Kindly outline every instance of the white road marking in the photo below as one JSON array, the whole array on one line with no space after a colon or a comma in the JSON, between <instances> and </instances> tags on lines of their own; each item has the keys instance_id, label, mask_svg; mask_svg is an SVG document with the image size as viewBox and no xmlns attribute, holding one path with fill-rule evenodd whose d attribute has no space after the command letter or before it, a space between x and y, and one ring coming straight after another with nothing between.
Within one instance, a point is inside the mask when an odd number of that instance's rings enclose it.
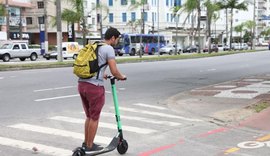
<instances>
[{"instance_id":1,"label":"white road marking","mask_svg":"<svg viewBox=\"0 0 270 156\"><path fill-rule=\"evenodd\" d=\"M16 148L19 148L25 150L33 151L32 148L35 147L38 149L37 153L40 153L48 155L57 156L69 156L73 153L71 152L73 151L60 148L57 148L40 144L18 140L7 138L0 137L0 145L9 146Z\"/></svg>"},{"instance_id":2,"label":"white road marking","mask_svg":"<svg viewBox=\"0 0 270 156\"><path fill-rule=\"evenodd\" d=\"M109 91L105 91L105 93L107 93L111 94L113 92Z\"/></svg>"},{"instance_id":3,"label":"white road marking","mask_svg":"<svg viewBox=\"0 0 270 156\"><path fill-rule=\"evenodd\" d=\"M131 108L121 107L120 110L123 111L133 112L138 113L150 115L164 117L178 119L189 121L193 121L200 122L203 120L188 118L180 116L173 115L162 113L150 111L138 110ZM110 108L114 109L113 107Z\"/></svg>"},{"instance_id":4,"label":"white road marking","mask_svg":"<svg viewBox=\"0 0 270 156\"><path fill-rule=\"evenodd\" d=\"M168 108L157 106L155 106L147 104L139 103L135 103L137 104L132 104L134 105L143 107L147 107L161 110L165 110Z\"/></svg>"},{"instance_id":5,"label":"white road marking","mask_svg":"<svg viewBox=\"0 0 270 156\"><path fill-rule=\"evenodd\" d=\"M34 92L38 92L47 91L55 90L66 89L73 88L77 86L65 86L63 87L50 88L44 89L34 90Z\"/></svg>"},{"instance_id":6,"label":"white road marking","mask_svg":"<svg viewBox=\"0 0 270 156\"><path fill-rule=\"evenodd\" d=\"M238 86L233 85L216 85L218 86L214 86L214 88L234 88Z\"/></svg>"},{"instance_id":7,"label":"white road marking","mask_svg":"<svg viewBox=\"0 0 270 156\"><path fill-rule=\"evenodd\" d=\"M268 93L270 90L270 86L266 84L270 81L263 81L258 83L253 83L253 84L242 87L240 87L232 89L222 91L214 96L215 97L235 98L250 99L252 99L257 96L263 94ZM243 93L240 91L250 91L250 93Z\"/></svg>"},{"instance_id":8,"label":"white road marking","mask_svg":"<svg viewBox=\"0 0 270 156\"><path fill-rule=\"evenodd\" d=\"M41 153L46 155L57 156L68 156L72 155L72 152L73 151L60 148L52 147L53 146L48 146L31 142L27 142L19 140L12 139L8 138L0 137L0 145L8 146L21 149L24 150L26 150L34 152L32 149L34 147L36 147L38 149L37 153ZM30 153L29 155L31 155Z\"/></svg>"},{"instance_id":9,"label":"white road marking","mask_svg":"<svg viewBox=\"0 0 270 156\"><path fill-rule=\"evenodd\" d=\"M34 100L37 102L46 101L52 100L61 99L75 97L81 96L78 94L76 94L74 95L61 96L49 98L39 99Z\"/></svg>"},{"instance_id":10,"label":"white road marking","mask_svg":"<svg viewBox=\"0 0 270 156\"><path fill-rule=\"evenodd\" d=\"M144 128L135 127L131 126L123 126L123 129L126 131L133 132L141 134L146 134L155 133L156 131L157 130L153 130ZM85 120L83 119L75 118L60 116L54 116L56 117L52 117L49 119L55 120L67 122L71 123L75 123L84 124L85 122ZM106 123L102 122L99 122L99 127L101 127L111 129L117 129L117 125L115 124Z\"/></svg>"},{"instance_id":11,"label":"white road marking","mask_svg":"<svg viewBox=\"0 0 270 156\"><path fill-rule=\"evenodd\" d=\"M120 115L120 118L123 119L133 120L147 123L156 124L164 125L173 126L178 126L183 124L169 121L154 120L152 119L145 118L134 116L130 116ZM101 116L106 116L112 117L116 116L112 113L103 112L102 111Z\"/></svg>"},{"instance_id":12,"label":"white road marking","mask_svg":"<svg viewBox=\"0 0 270 156\"><path fill-rule=\"evenodd\" d=\"M211 68L213 69L209 69L206 71L216 71L216 69L215 69Z\"/></svg>"},{"instance_id":13,"label":"white road marking","mask_svg":"<svg viewBox=\"0 0 270 156\"><path fill-rule=\"evenodd\" d=\"M2 79L4 79L4 77L0 77L0 81Z\"/></svg>"},{"instance_id":14,"label":"white road marking","mask_svg":"<svg viewBox=\"0 0 270 156\"><path fill-rule=\"evenodd\" d=\"M7 127L9 127L23 130L36 132L46 134L54 135L63 137L67 137L77 139L84 139L84 134L74 132L63 130L57 129L46 127L39 126L27 124L20 123L22 124L11 125ZM111 140L110 138L106 137L99 136L95 136L95 142L103 144L108 144Z\"/></svg>"}]
</instances>

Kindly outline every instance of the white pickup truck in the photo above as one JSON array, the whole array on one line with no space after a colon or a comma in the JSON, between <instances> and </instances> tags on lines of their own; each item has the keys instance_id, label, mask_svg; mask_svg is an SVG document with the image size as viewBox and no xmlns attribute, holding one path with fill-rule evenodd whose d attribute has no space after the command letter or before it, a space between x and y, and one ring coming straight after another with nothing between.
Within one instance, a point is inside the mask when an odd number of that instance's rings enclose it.
<instances>
[{"instance_id":1,"label":"white pickup truck","mask_svg":"<svg viewBox=\"0 0 270 156\"><path fill-rule=\"evenodd\" d=\"M40 49L29 49L27 43L20 43L6 42L8 43L4 43L0 48L0 60L1 58L4 62L8 62L13 58L18 58L22 61L25 61L26 58L30 58L31 61L35 61L38 57L38 56Z\"/></svg>"}]
</instances>

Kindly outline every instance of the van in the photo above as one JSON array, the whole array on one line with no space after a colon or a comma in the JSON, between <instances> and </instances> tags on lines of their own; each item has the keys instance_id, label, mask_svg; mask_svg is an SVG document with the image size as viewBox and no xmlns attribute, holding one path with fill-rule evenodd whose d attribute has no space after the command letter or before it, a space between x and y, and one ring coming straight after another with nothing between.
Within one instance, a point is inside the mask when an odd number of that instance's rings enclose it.
<instances>
[{"instance_id":1,"label":"van","mask_svg":"<svg viewBox=\"0 0 270 156\"><path fill-rule=\"evenodd\" d=\"M78 42L62 42L62 55L63 59L66 59L71 58L76 59L80 49L81 49L80 44L79 46ZM51 53L44 54L44 56L42 56L48 60L51 58L57 59L57 46L55 46L55 50Z\"/></svg>"}]
</instances>

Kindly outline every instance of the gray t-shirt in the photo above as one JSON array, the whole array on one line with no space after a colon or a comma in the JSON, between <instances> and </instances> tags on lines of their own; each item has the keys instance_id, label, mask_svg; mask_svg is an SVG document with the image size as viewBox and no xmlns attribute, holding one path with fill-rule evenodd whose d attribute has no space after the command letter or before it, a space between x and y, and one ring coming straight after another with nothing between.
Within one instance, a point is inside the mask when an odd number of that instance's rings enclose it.
<instances>
[{"instance_id":1,"label":"gray t-shirt","mask_svg":"<svg viewBox=\"0 0 270 156\"><path fill-rule=\"evenodd\" d=\"M104 46L100 46L98 50L98 56L99 66L100 66L106 63L110 59L115 59L115 53L113 47L109 45L102 45ZM79 78L79 81L83 82L87 82L93 84L97 86L103 86L104 84L103 80L103 76L108 65L105 65L105 66L101 68L99 73L98 80L96 76L93 77L88 79L83 79Z\"/></svg>"}]
</instances>

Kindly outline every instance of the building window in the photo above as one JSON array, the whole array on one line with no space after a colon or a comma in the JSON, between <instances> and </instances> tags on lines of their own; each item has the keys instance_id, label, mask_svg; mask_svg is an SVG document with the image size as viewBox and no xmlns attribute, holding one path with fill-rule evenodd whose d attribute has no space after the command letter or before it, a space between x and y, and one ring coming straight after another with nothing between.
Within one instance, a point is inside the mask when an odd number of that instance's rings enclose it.
<instances>
[{"instance_id":1,"label":"building window","mask_svg":"<svg viewBox=\"0 0 270 156\"><path fill-rule=\"evenodd\" d=\"M168 23L169 21L169 13L167 13L167 19L166 17Z\"/></svg>"},{"instance_id":2,"label":"building window","mask_svg":"<svg viewBox=\"0 0 270 156\"><path fill-rule=\"evenodd\" d=\"M127 22L127 14L126 13L122 13L122 22Z\"/></svg>"},{"instance_id":3,"label":"building window","mask_svg":"<svg viewBox=\"0 0 270 156\"><path fill-rule=\"evenodd\" d=\"M166 0L166 6L169 6L169 0Z\"/></svg>"},{"instance_id":4,"label":"building window","mask_svg":"<svg viewBox=\"0 0 270 156\"><path fill-rule=\"evenodd\" d=\"M38 17L38 24L44 24L44 17L42 16L43 17Z\"/></svg>"},{"instance_id":5,"label":"building window","mask_svg":"<svg viewBox=\"0 0 270 156\"><path fill-rule=\"evenodd\" d=\"M33 24L32 17L26 17L26 21L27 25L32 25Z\"/></svg>"},{"instance_id":6,"label":"building window","mask_svg":"<svg viewBox=\"0 0 270 156\"><path fill-rule=\"evenodd\" d=\"M133 12L131 14L131 21L135 21L136 19L136 14L137 13Z\"/></svg>"},{"instance_id":7,"label":"building window","mask_svg":"<svg viewBox=\"0 0 270 156\"><path fill-rule=\"evenodd\" d=\"M109 6L113 6L113 0L109 0Z\"/></svg>"},{"instance_id":8,"label":"building window","mask_svg":"<svg viewBox=\"0 0 270 156\"><path fill-rule=\"evenodd\" d=\"M37 3L38 9L43 9L44 7L44 2L42 1L38 1Z\"/></svg>"},{"instance_id":9,"label":"building window","mask_svg":"<svg viewBox=\"0 0 270 156\"><path fill-rule=\"evenodd\" d=\"M113 13L109 13L109 22L112 23L113 21Z\"/></svg>"},{"instance_id":10,"label":"building window","mask_svg":"<svg viewBox=\"0 0 270 156\"><path fill-rule=\"evenodd\" d=\"M121 5L127 5L127 0L121 0Z\"/></svg>"},{"instance_id":11,"label":"building window","mask_svg":"<svg viewBox=\"0 0 270 156\"><path fill-rule=\"evenodd\" d=\"M148 16L147 12L144 12L144 21L148 21Z\"/></svg>"},{"instance_id":12,"label":"building window","mask_svg":"<svg viewBox=\"0 0 270 156\"><path fill-rule=\"evenodd\" d=\"M96 5L99 5L100 4L100 0L96 0Z\"/></svg>"}]
</instances>

